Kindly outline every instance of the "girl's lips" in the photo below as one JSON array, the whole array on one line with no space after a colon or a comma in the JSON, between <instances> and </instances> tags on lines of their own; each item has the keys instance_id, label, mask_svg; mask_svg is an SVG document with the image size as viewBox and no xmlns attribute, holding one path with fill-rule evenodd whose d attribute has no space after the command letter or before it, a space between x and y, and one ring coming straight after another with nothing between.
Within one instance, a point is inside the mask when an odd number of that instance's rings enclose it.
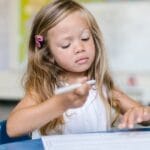
<instances>
[{"instance_id":1,"label":"girl's lips","mask_svg":"<svg viewBox=\"0 0 150 150\"><path fill-rule=\"evenodd\" d=\"M75 61L75 63L79 64L83 64L87 62L89 58L87 57L83 58L81 58Z\"/></svg>"}]
</instances>

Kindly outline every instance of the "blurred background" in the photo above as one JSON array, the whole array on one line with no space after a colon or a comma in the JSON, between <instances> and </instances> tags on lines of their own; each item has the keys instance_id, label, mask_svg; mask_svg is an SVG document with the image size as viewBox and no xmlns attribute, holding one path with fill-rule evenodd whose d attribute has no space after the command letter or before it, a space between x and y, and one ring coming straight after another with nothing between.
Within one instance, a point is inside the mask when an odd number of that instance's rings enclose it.
<instances>
[{"instance_id":1,"label":"blurred background","mask_svg":"<svg viewBox=\"0 0 150 150\"><path fill-rule=\"evenodd\" d=\"M150 105L150 16L149 18L150 10L150 0L83 0L77 0L88 8L95 17L102 31L104 38L105 45L107 50L110 68L115 81L118 86L126 93L138 101L146 105ZM23 89L21 85L21 79L25 69L26 69L27 57L27 45L29 33L33 17L40 8L51 0L0 0L0 120L7 119L9 113L24 95Z\"/></svg>"}]
</instances>

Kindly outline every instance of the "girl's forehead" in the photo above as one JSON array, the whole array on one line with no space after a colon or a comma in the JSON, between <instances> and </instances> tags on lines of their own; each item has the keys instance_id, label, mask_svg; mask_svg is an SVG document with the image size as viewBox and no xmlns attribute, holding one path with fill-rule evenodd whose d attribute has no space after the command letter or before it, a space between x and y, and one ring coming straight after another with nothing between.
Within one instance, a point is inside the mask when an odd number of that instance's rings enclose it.
<instances>
[{"instance_id":1,"label":"girl's forehead","mask_svg":"<svg viewBox=\"0 0 150 150\"><path fill-rule=\"evenodd\" d=\"M76 31L80 32L79 31L81 32L86 29L90 29L89 28L86 18L79 12L76 12L72 13L67 16L63 19L56 25L47 32L52 35L53 34L61 34L59 33L63 34L64 32L64 34L68 32L78 32Z\"/></svg>"}]
</instances>

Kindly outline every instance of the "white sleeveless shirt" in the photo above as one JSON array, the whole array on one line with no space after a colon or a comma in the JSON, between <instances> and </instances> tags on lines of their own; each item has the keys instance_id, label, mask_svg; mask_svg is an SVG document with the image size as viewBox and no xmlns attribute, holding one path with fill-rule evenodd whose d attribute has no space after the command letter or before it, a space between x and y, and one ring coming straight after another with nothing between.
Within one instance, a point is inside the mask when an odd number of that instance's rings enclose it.
<instances>
[{"instance_id":1,"label":"white sleeveless shirt","mask_svg":"<svg viewBox=\"0 0 150 150\"><path fill-rule=\"evenodd\" d=\"M106 131L107 129L107 119L106 110L103 101L102 101L94 88L91 88L86 102L85 103L82 107L73 109L69 109L68 111L63 114L65 123L63 126L62 134L66 134L83 133L100 131ZM39 130L36 130L32 132L32 137L33 139L40 138L41 136ZM58 134L60 133L56 133L52 132L52 134ZM50 134L51 136L51 133Z\"/></svg>"}]
</instances>

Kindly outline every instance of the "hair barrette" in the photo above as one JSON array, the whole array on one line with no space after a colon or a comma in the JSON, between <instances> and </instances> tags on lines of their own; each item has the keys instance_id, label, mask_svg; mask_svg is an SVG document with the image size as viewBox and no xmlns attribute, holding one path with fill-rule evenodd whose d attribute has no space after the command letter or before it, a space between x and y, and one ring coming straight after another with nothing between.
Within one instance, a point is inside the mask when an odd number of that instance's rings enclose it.
<instances>
[{"instance_id":1,"label":"hair barrette","mask_svg":"<svg viewBox=\"0 0 150 150\"><path fill-rule=\"evenodd\" d=\"M44 37L41 35L35 35L35 46L40 49L41 48L42 48L44 41Z\"/></svg>"}]
</instances>

